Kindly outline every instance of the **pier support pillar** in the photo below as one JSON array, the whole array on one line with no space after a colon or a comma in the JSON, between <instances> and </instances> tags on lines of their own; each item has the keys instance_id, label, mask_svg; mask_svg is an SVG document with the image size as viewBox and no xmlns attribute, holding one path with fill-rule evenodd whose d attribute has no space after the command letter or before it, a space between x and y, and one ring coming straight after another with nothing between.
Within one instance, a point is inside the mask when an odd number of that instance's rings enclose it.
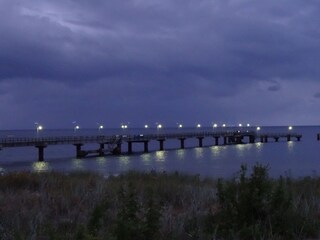
<instances>
[{"instance_id":1,"label":"pier support pillar","mask_svg":"<svg viewBox=\"0 0 320 240\"><path fill-rule=\"evenodd\" d=\"M318 132L317 137L318 142L320 139L320 134Z\"/></svg>"},{"instance_id":2,"label":"pier support pillar","mask_svg":"<svg viewBox=\"0 0 320 240\"><path fill-rule=\"evenodd\" d=\"M243 140L242 142L243 138L243 136L235 136L234 138L234 142L237 144L243 144Z\"/></svg>"},{"instance_id":3,"label":"pier support pillar","mask_svg":"<svg viewBox=\"0 0 320 240\"><path fill-rule=\"evenodd\" d=\"M287 140L288 142L291 141L291 135L287 135Z\"/></svg>"},{"instance_id":4,"label":"pier support pillar","mask_svg":"<svg viewBox=\"0 0 320 240\"><path fill-rule=\"evenodd\" d=\"M180 142L180 148L183 149L185 148L184 142L185 140L185 138L179 138Z\"/></svg>"},{"instance_id":5,"label":"pier support pillar","mask_svg":"<svg viewBox=\"0 0 320 240\"><path fill-rule=\"evenodd\" d=\"M264 142L267 143L268 141L268 136L265 136L264 138Z\"/></svg>"},{"instance_id":6,"label":"pier support pillar","mask_svg":"<svg viewBox=\"0 0 320 240\"><path fill-rule=\"evenodd\" d=\"M227 144L228 137L224 136L224 145L228 145Z\"/></svg>"},{"instance_id":7,"label":"pier support pillar","mask_svg":"<svg viewBox=\"0 0 320 240\"><path fill-rule=\"evenodd\" d=\"M38 149L38 161L42 162L43 160L44 162L44 148L46 148L46 145L39 145L35 147Z\"/></svg>"},{"instance_id":8,"label":"pier support pillar","mask_svg":"<svg viewBox=\"0 0 320 240\"><path fill-rule=\"evenodd\" d=\"M133 150L132 152L132 142L130 141L128 141L128 153L131 154L132 154Z\"/></svg>"},{"instance_id":9,"label":"pier support pillar","mask_svg":"<svg viewBox=\"0 0 320 240\"><path fill-rule=\"evenodd\" d=\"M144 152L147 153L148 151L148 141L144 141Z\"/></svg>"},{"instance_id":10,"label":"pier support pillar","mask_svg":"<svg viewBox=\"0 0 320 240\"><path fill-rule=\"evenodd\" d=\"M298 142L299 141L301 140L301 136L298 136L296 137Z\"/></svg>"},{"instance_id":11,"label":"pier support pillar","mask_svg":"<svg viewBox=\"0 0 320 240\"><path fill-rule=\"evenodd\" d=\"M78 144L74 144L76 147L76 158L82 158L83 156L81 148L81 147L84 145L80 143Z\"/></svg>"},{"instance_id":12,"label":"pier support pillar","mask_svg":"<svg viewBox=\"0 0 320 240\"><path fill-rule=\"evenodd\" d=\"M255 143L255 136L249 136L249 143Z\"/></svg>"},{"instance_id":13,"label":"pier support pillar","mask_svg":"<svg viewBox=\"0 0 320 240\"><path fill-rule=\"evenodd\" d=\"M219 137L215 137L215 145L218 146L219 144Z\"/></svg>"},{"instance_id":14,"label":"pier support pillar","mask_svg":"<svg viewBox=\"0 0 320 240\"><path fill-rule=\"evenodd\" d=\"M237 137L233 136L230 136L228 139L228 143L231 144L238 143L237 140L238 142Z\"/></svg>"},{"instance_id":15,"label":"pier support pillar","mask_svg":"<svg viewBox=\"0 0 320 240\"><path fill-rule=\"evenodd\" d=\"M122 152L122 144L120 143L118 143L116 148L117 150L117 154L121 154Z\"/></svg>"},{"instance_id":16,"label":"pier support pillar","mask_svg":"<svg viewBox=\"0 0 320 240\"><path fill-rule=\"evenodd\" d=\"M260 138L260 142L263 143L264 141L264 137L262 135Z\"/></svg>"},{"instance_id":17,"label":"pier support pillar","mask_svg":"<svg viewBox=\"0 0 320 240\"><path fill-rule=\"evenodd\" d=\"M117 143L116 147L112 150L112 154L114 155L118 155L121 154L122 148L122 144L121 143Z\"/></svg>"},{"instance_id":18,"label":"pier support pillar","mask_svg":"<svg viewBox=\"0 0 320 240\"><path fill-rule=\"evenodd\" d=\"M158 139L159 143L160 147L159 145L159 150L162 151L164 150L164 141L166 140L162 139Z\"/></svg>"},{"instance_id":19,"label":"pier support pillar","mask_svg":"<svg viewBox=\"0 0 320 240\"><path fill-rule=\"evenodd\" d=\"M203 137L197 137L199 141L199 147L203 147Z\"/></svg>"},{"instance_id":20,"label":"pier support pillar","mask_svg":"<svg viewBox=\"0 0 320 240\"><path fill-rule=\"evenodd\" d=\"M274 136L275 142L278 142L279 141L279 137L275 137Z\"/></svg>"},{"instance_id":21,"label":"pier support pillar","mask_svg":"<svg viewBox=\"0 0 320 240\"><path fill-rule=\"evenodd\" d=\"M104 143L100 143L99 152L99 156L104 156L105 155L104 152Z\"/></svg>"}]
</instances>

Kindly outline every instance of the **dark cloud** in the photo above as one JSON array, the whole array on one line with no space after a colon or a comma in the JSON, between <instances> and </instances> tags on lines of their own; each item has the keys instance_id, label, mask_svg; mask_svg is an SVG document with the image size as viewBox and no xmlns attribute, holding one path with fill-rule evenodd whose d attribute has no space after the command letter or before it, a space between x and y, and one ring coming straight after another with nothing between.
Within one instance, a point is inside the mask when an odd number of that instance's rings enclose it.
<instances>
[{"instance_id":1,"label":"dark cloud","mask_svg":"<svg viewBox=\"0 0 320 240\"><path fill-rule=\"evenodd\" d=\"M268 86L268 90L274 92L279 91L281 89L280 85L274 85L269 87Z\"/></svg>"},{"instance_id":2,"label":"dark cloud","mask_svg":"<svg viewBox=\"0 0 320 240\"><path fill-rule=\"evenodd\" d=\"M267 124L281 124L292 119L291 110L287 103L299 100L289 92L290 85L299 87L290 91L299 93L302 82L315 86L320 74L318 66L320 56L319 3L315 1L302 2L297 0L255 2L228 0L174 0L152 1L142 0L108 1L96 0L90 1L2 0L0 4L0 82L1 114L10 116L19 111L14 121L2 121L0 127L27 127L25 119L41 118L51 126L62 127L74 119L78 119L88 126L94 122L105 120L115 126L126 119L139 125L146 121L167 121L169 125L181 120L190 124L200 120L209 123L213 121L262 121ZM270 122L259 109L271 102L269 109ZM319 116L315 113L314 117L296 124L313 124ZM314 91L311 86L306 93L299 97L312 96ZM274 102L274 95L281 90L283 97ZM270 95L260 92L266 90ZM252 99L259 97L259 102Z\"/></svg>"},{"instance_id":3,"label":"dark cloud","mask_svg":"<svg viewBox=\"0 0 320 240\"><path fill-rule=\"evenodd\" d=\"M320 92L318 92L314 94L314 98L320 98Z\"/></svg>"}]
</instances>

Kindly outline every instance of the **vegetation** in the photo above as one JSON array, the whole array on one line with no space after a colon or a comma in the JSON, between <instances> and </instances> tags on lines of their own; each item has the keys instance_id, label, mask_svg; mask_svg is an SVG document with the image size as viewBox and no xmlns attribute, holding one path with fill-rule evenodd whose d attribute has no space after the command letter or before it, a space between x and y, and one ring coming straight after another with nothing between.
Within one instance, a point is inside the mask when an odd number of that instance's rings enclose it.
<instances>
[{"instance_id":1,"label":"vegetation","mask_svg":"<svg viewBox=\"0 0 320 240\"><path fill-rule=\"evenodd\" d=\"M73 173L68 175L60 173L13 173L0 176L0 239L40 239L44 240L65 239L93 240L108 239L140 239L144 240L164 239L303 239L320 237L320 179L313 177L298 180L286 178L272 179L268 177L268 167L256 164L248 174L247 166L243 166L233 179L222 180L202 179L198 176L190 176L178 174L129 172L123 175L108 178L92 173Z\"/></svg>"}]
</instances>

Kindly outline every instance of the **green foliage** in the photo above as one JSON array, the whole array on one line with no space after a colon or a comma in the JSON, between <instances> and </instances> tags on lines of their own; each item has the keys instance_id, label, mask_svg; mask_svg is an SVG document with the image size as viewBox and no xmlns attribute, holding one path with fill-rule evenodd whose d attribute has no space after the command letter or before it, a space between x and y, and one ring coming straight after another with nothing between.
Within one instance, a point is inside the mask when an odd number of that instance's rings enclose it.
<instances>
[{"instance_id":1,"label":"green foliage","mask_svg":"<svg viewBox=\"0 0 320 240\"><path fill-rule=\"evenodd\" d=\"M22 189L27 190L25 189L35 190L39 189L39 188L41 184L41 177L27 172L22 172L20 173L13 173L9 175L2 175L1 177L0 186L0 190L4 191L9 190L18 189Z\"/></svg>"},{"instance_id":2,"label":"green foliage","mask_svg":"<svg viewBox=\"0 0 320 240\"><path fill-rule=\"evenodd\" d=\"M159 233L161 213L161 206L155 202L153 190L149 187L146 191L146 203L142 202L142 198L139 203L138 195L132 183L129 183L128 187L122 186L118 194L119 207L119 211L117 217L115 233L116 239L147 240L158 239L157 237Z\"/></svg>"},{"instance_id":3,"label":"green foliage","mask_svg":"<svg viewBox=\"0 0 320 240\"><path fill-rule=\"evenodd\" d=\"M229 181L225 181L219 180L217 186L217 194L219 206L219 211L212 217L213 221L212 229L214 225L218 225L218 230L217 234L222 237L228 239L236 238L245 239L256 239L273 238L290 239L310 235L310 233L306 232L302 226L308 227L305 217L300 214L299 209L294 208L292 197L291 189L286 187L285 182L282 177L277 181L272 181L268 176L268 167L257 164L253 167L251 176L247 176L247 167L243 165L237 177ZM315 235L314 231L311 235Z\"/></svg>"},{"instance_id":4,"label":"green foliage","mask_svg":"<svg viewBox=\"0 0 320 240\"><path fill-rule=\"evenodd\" d=\"M103 199L100 203L97 203L93 210L92 214L89 220L88 226L88 230L90 234L95 235L97 235L98 231L102 228L104 223L106 222L104 218L106 217L106 212L109 206L107 199Z\"/></svg>"},{"instance_id":5,"label":"green foliage","mask_svg":"<svg viewBox=\"0 0 320 240\"><path fill-rule=\"evenodd\" d=\"M137 195L132 185L130 184L127 189L121 188L118 197L118 201L120 202L119 211L117 216L117 220L115 234L117 239L125 240L129 239L136 240L142 239L143 235L142 234L142 224L141 220L139 216L141 210L141 206L137 200Z\"/></svg>"},{"instance_id":6,"label":"green foliage","mask_svg":"<svg viewBox=\"0 0 320 240\"><path fill-rule=\"evenodd\" d=\"M154 192L152 188L148 188L147 191L147 202L146 207L147 207L143 224L143 233L144 239L149 240L154 240L158 239L159 235L160 223L161 213L162 209L161 204L155 201Z\"/></svg>"},{"instance_id":7,"label":"green foliage","mask_svg":"<svg viewBox=\"0 0 320 240\"><path fill-rule=\"evenodd\" d=\"M190 176L179 173L146 173L132 172L106 178L92 173L74 173L66 175L59 173L16 173L0 176L0 239L44 239L53 240L60 239L97 240L137 239L142 240L173 239L181 240L188 239L295 239L319 238L320 204L320 178L291 179L287 178L270 179L268 175L268 167L257 164L249 171L244 164L232 180L222 180L202 179L198 176Z\"/></svg>"}]
</instances>

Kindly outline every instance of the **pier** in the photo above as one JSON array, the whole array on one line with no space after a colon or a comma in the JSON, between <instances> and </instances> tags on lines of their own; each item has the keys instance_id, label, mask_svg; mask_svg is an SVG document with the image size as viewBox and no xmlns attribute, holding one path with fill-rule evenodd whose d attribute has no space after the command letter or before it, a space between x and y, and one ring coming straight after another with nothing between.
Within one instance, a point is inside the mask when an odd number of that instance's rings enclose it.
<instances>
[{"instance_id":1,"label":"pier","mask_svg":"<svg viewBox=\"0 0 320 240\"><path fill-rule=\"evenodd\" d=\"M122 145L126 143L128 150L128 154L133 154L133 144L143 144L144 153L149 152L149 141L157 141L159 144L159 151L165 150L165 141L171 139L177 140L180 144L181 149L185 149L185 143L189 138L197 139L198 144L193 147L203 147L203 142L204 138L212 138L212 146L226 145L243 144L247 143L252 144L257 142L266 143L270 141L277 142L282 139L286 141L291 141L293 140L300 141L302 136L301 134L289 133L267 133L259 134L254 131L226 131L222 132L201 132L179 133L155 134L125 135L101 136L77 136L55 137L14 138L4 138L0 139L0 151L6 148L27 147L35 147L38 151L38 161L44 161L45 159L44 155L45 149L51 145L73 145L75 148L76 158L82 158L93 154L99 156L103 156L106 154L122 154ZM97 148L92 150L83 150L82 147L86 144L97 144ZM320 138L320 134L318 134L318 141Z\"/></svg>"}]
</instances>

